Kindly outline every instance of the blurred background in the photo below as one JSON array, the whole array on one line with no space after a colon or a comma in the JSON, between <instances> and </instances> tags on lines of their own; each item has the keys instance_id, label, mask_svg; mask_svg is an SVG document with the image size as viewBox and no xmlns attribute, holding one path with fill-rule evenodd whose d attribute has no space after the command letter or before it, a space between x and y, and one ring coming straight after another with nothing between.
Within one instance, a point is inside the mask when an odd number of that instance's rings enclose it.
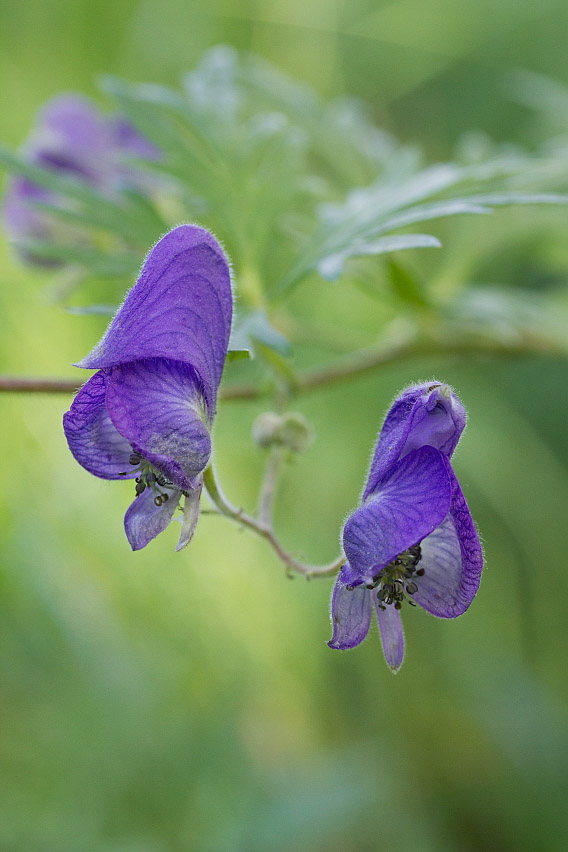
<instances>
[{"instance_id":1,"label":"blurred background","mask_svg":"<svg viewBox=\"0 0 568 852\"><path fill-rule=\"evenodd\" d=\"M121 523L132 489L92 478L69 456L60 423L69 397L2 394L0 524L1 605L0 848L5 852L331 852L476 852L481 850L563 852L568 846L568 737L566 517L568 506L567 366L564 359L532 356L503 359L436 356L411 360L299 399L293 404L313 422L318 440L285 472L276 507L276 525L289 549L315 563L335 557L342 521L357 503L374 439L390 400L404 384L435 377L453 385L470 414L454 464L485 544L486 569L479 593L467 616L446 624L419 610L406 613L407 660L395 678L384 663L376 629L356 651L340 653L328 650L330 580L289 580L270 549L222 519L204 514L191 547L175 555L176 530L169 529L142 552L131 553ZM418 144L432 163L495 141L530 150L568 134L568 65L565 48L568 8L564 2L409 0L389 3L366 0L213 0L205 5L172 0L52 0L31 4L0 1L1 140L18 148L40 104L61 90L97 96L96 79L107 72L133 80L175 84L209 46L222 42L267 58L326 98L350 93L368 101L375 121L405 143ZM445 245L435 253L413 253L412 272L442 292L472 280L550 296L565 310L568 263L565 208L521 208L435 226ZM105 317L70 315L53 303L50 276L19 264L2 236L0 247L0 373L78 378L71 365L88 351L105 329ZM215 429L216 462L232 501L253 509L263 461L249 434L263 403L228 402L220 407ZM329 324L341 322L345 350L381 327L389 310L376 295L313 281L293 296L297 315L313 316L323 303ZM560 87L548 100L519 82L518 68L548 76ZM298 348L297 362L314 360L314 352Z\"/></svg>"}]
</instances>

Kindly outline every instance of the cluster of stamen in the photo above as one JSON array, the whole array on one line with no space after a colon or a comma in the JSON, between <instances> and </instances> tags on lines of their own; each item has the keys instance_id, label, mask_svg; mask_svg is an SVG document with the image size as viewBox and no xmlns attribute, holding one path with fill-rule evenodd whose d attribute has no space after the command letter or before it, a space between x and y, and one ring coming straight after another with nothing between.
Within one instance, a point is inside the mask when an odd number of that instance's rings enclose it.
<instances>
[{"instance_id":1,"label":"cluster of stamen","mask_svg":"<svg viewBox=\"0 0 568 852\"><path fill-rule=\"evenodd\" d=\"M130 454L129 463L134 467L139 474L135 480L135 489L136 497L139 497L149 486L154 494L154 503L158 507L169 500L169 494L165 491L159 491L158 488L172 488L173 484L158 470L138 453L134 451ZM126 472L121 474L126 476Z\"/></svg>"},{"instance_id":2,"label":"cluster of stamen","mask_svg":"<svg viewBox=\"0 0 568 852\"><path fill-rule=\"evenodd\" d=\"M415 606L411 598L419 589L414 579L425 574L424 568L417 567L422 557L421 546L417 544L402 553L395 559L384 567L373 579L372 583L366 587L372 589L380 587L377 596L380 608L384 610L387 605L394 605L395 609L401 609L402 604L406 599L410 605Z\"/></svg>"}]
</instances>

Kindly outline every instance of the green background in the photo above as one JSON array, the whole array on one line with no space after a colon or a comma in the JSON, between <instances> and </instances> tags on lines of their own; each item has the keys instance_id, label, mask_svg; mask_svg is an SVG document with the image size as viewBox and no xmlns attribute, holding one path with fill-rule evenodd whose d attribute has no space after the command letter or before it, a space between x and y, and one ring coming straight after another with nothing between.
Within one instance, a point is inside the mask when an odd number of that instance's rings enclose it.
<instances>
[{"instance_id":1,"label":"green background","mask_svg":"<svg viewBox=\"0 0 568 852\"><path fill-rule=\"evenodd\" d=\"M285 473L277 504L276 523L288 548L314 562L334 558L342 521L357 503L375 434L392 397L405 384L435 377L452 384L469 411L469 424L454 462L484 542L486 569L478 597L465 617L446 624L419 610L406 613L407 660L396 678L385 667L376 630L362 646L347 654L328 650L330 581L289 581L268 547L222 519L204 515L190 548L175 555L176 530L169 529L141 553L131 553L121 526L132 488L91 478L69 456L61 428L67 397L2 395L0 522L1 607L0 848L3 852L293 852L469 852L485 850L564 852L568 844L567 616L566 523L568 505L567 364L546 359L491 360L468 357L407 362L296 401L314 424L318 441ZM177 0L0 3L1 139L19 146L43 100L64 89L95 94L98 74L173 83L209 46L223 41L262 54L327 97L346 92L370 101L376 121L404 140L423 145L430 159L449 158L463 133L476 129L496 139L530 147L564 130L568 114L543 119L511 100L510 69L528 68L568 82L565 45L568 8L563 2L408 0L398 3L325 0L190 3ZM445 246L434 258L414 258L416 269L442 289L466 278L522 287L554 289L563 305L568 262L562 208L498 212L490 222L465 220L438 229ZM0 249L0 372L76 378L72 364L90 349L104 330L103 318L70 316L52 303L49 278L17 264L4 240ZM248 437L261 403L221 405L215 429L216 464L231 500L253 508L263 460ZM308 316L324 304L328 322L340 321L343 338L356 342L361 329L377 332L385 318L381 301L320 282L299 291L294 310Z\"/></svg>"}]
</instances>

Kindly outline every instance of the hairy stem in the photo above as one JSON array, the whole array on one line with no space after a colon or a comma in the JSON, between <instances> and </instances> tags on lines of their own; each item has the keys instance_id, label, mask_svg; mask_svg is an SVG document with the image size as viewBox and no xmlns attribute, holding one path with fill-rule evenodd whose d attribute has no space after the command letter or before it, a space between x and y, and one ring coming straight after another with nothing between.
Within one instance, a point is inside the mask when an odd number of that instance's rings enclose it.
<instances>
[{"instance_id":1,"label":"hairy stem","mask_svg":"<svg viewBox=\"0 0 568 852\"><path fill-rule=\"evenodd\" d=\"M297 572L309 579L313 577L334 575L346 561L343 554L331 563L320 565L314 565L298 561L285 550L276 536L270 524L257 519L231 504L225 496L217 483L213 469L211 462L204 471L204 484L209 496L219 513L248 528L267 541L287 568Z\"/></svg>"}]
</instances>

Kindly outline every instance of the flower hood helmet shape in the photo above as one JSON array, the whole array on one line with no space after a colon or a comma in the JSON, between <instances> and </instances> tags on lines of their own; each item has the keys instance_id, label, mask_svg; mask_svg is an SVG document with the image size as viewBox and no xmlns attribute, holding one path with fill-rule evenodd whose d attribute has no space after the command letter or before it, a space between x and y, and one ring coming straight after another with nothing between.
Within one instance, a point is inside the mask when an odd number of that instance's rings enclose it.
<instances>
[{"instance_id":1,"label":"flower hood helmet shape","mask_svg":"<svg viewBox=\"0 0 568 852\"><path fill-rule=\"evenodd\" d=\"M348 519L343 530L344 551L348 560L337 578L332 597L332 638L328 644L331 648L344 649L355 647L367 636L374 607L377 614L383 648L388 665L396 672L403 662L404 640L400 612L403 603L418 604L433 615L443 618L455 618L467 610L479 586L482 568L482 552L478 536L466 502L449 460L465 426L465 410L451 389L437 381L409 387L394 403L385 420L373 457L361 505Z\"/></svg>"},{"instance_id":2,"label":"flower hood helmet shape","mask_svg":"<svg viewBox=\"0 0 568 852\"><path fill-rule=\"evenodd\" d=\"M203 472L211 453L210 431L216 411L217 394L227 352L232 316L232 292L228 262L219 244L209 232L197 226L182 225L167 233L149 253L137 283L133 286L97 347L76 366L98 370L79 391L62 422L69 447L78 462L92 474L107 479L136 478L136 497L125 516L125 532L134 551L142 548L168 525L183 495L185 503L178 551L190 541L197 519Z\"/></svg>"}]
</instances>

